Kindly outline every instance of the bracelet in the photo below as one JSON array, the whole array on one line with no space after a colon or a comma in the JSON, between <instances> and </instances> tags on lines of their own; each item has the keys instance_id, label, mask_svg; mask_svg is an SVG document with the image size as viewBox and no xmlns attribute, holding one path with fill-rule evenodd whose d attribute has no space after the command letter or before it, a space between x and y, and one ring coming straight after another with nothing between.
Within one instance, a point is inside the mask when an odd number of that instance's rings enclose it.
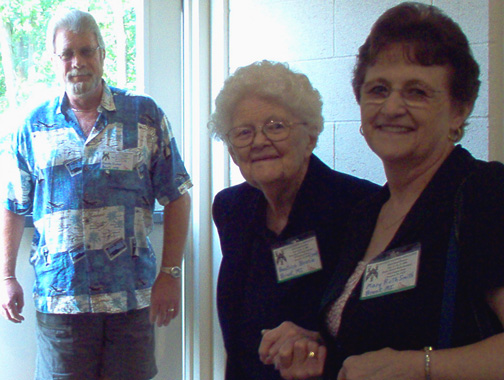
<instances>
[{"instance_id":1,"label":"bracelet","mask_svg":"<svg viewBox=\"0 0 504 380\"><path fill-rule=\"evenodd\" d=\"M425 348L424 346L425 360L425 379L427 380L431 380L431 356L430 356L433 349L431 346L426 346Z\"/></svg>"},{"instance_id":2,"label":"bracelet","mask_svg":"<svg viewBox=\"0 0 504 380\"><path fill-rule=\"evenodd\" d=\"M4 277L3 281L4 279L4 281L12 279L16 279L16 277L14 276L6 276L8 277Z\"/></svg>"}]
</instances>

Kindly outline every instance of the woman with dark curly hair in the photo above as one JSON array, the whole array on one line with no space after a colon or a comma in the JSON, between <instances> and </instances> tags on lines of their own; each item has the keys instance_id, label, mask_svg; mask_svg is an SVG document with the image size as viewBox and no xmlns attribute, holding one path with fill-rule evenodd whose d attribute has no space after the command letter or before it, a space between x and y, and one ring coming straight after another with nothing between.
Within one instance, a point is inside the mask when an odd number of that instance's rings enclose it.
<instances>
[{"instance_id":1,"label":"woman with dark curly hair","mask_svg":"<svg viewBox=\"0 0 504 380\"><path fill-rule=\"evenodd\" d=\"M500 379L504 378L504 241L504 164L475 160L470 153L458 145L477 96L479 85L479 68L471 53L467 39L457 24L435 7L408 1L390 9L378 19L364 45L360 48L353 81L354 92L361 109L361 131L369 146L382 159L387 179L382 191L360 204L350 218L348 235L334 276L323 298L318 332L306 330L289 321L265 333L260 349L261 360L267 364L274 364L285 379L305 379L324 374L324 378L342 380L365 379L382 380Z\"/></svg>"}]
</instances>

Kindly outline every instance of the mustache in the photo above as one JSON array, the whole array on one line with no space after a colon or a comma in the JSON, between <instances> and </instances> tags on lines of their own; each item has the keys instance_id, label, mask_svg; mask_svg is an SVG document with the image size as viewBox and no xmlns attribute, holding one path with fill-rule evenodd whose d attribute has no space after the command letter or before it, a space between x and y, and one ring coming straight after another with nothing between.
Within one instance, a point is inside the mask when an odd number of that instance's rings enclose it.
<instances>
[{"instance_id":1,"label":"mustache","mask_svg":"<svg viewBox=\"0 0 504 380\"><path fill-rule=\"evenodd\" d=\"M88 70L73 70L67 73L67 77L68 79L75 76L92 75L92 74L93 73Z\"/></svg>"}]
</instances>

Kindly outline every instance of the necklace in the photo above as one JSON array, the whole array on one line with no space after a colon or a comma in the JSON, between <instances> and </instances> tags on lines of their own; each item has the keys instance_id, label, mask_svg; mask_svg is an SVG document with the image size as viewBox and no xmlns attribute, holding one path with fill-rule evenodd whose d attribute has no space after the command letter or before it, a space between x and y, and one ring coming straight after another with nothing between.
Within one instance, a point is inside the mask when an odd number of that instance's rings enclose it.
<instances>
[{"instance_id":1,"label":"necklace","mask_svg":"<svg viewBox=\"0 0 504 380\"><path fill-rule=\"evenodd\" d=\"M379 221L381 222L383 230L387 230L395 226L404 220L409 211L409 209L404 213L397 217L391 222L387 224L384 223L387 219L384 214L387 214L390 208L388 204L387 204L383 207L388 209L384 210L383 208L381 214L380 212Z\"/></svg>"},{"instance_id":2,"label":"necklace","mask_svg":"<svg viewBox=\"0 0 504 380\"><path fill-rule=\"evenodd\" d=\"M384 229L387 230L401 222L405 217L407 214L407 213L401 216L397 219L391 223L388 224L383 226Z\"/></svg>"},{"instance_id":3,"label":"necklace","mask_svg":"<svg viewBox=\"0 0 504 380\"><path fill-rule=\"evenodd\" d=\"M72 108L71 107L72 111L81 113L85 112L89 112L96 111L96 109L80 110L81 109Z\"/></svg>"}]
</instances>

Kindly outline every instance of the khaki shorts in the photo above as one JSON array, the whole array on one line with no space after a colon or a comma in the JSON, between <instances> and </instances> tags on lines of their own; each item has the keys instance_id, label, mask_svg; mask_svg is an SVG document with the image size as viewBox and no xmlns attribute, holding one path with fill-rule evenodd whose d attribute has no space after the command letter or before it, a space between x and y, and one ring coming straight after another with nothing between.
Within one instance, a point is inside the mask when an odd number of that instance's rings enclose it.
<instances>
[{"instance_id":1,"label":"khaki shorts","mask_svg":"<svg viewBox=\"0 0 504 380\"><path fill-rule=\"evenodd\" d=\"M152 379L157 372L154 354L154 326L149 321L149 308L116 314L95 313L73 314L46 314L37 312L37 360L35 380L97 380L104 376L112 380L143 380Z\"/></svg>"}]
</instances>

